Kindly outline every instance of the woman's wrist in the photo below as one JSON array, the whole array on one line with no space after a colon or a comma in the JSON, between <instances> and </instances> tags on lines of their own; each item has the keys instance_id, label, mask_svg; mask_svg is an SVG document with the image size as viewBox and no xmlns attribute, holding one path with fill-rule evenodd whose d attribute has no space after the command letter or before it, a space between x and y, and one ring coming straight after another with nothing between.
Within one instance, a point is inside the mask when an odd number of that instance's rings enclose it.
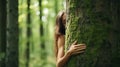
<instances>
[{"instance_id":1,"label":"woman's wrist","mask_svg":"<svg viewBox=\"0 0 120 67\"><path fill-rule=\"evenodd\" d=\"M71 56L71 51L67 51L66 54L69 56Z\"/></svg>"}]
</instances>

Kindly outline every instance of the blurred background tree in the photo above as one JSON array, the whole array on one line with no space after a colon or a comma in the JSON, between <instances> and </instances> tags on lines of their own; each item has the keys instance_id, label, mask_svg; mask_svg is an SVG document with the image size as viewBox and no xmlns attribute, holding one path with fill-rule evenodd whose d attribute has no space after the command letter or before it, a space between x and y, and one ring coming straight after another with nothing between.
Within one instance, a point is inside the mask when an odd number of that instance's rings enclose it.
<instances>
[{"instance_id":1,"label":"blurred background tree","mask_svg":"<svg viewBox=\"0 0 120 67\"><path fill-rule=\"evenodd\" d=\"M6 13L7 15L6 11L7 13L6 6L6 0L0 0L0 67L5 67L5 61L6 47Z\"/></svg>"},{"instance_id":2,"label":"blurred background tree","mask_svg":"<svg viewBox=\"0 0 120 67\"><path fill-rule=\"evenodd\" d=\"M18 45L19 39L19 32L18 23L18 19L19 15L18 14L18 0L7 0L7 4L6 2L7 6L7 16L6 14L7 18L6 20L7 20L6 26L7 24L5 32L6 31L7 32L6 35L6 53L5 57L6 61L6 67L19 67L19 58L18 60L19 55L18 51L19 47L19 43Z\"/></svg>"}]
</instances>

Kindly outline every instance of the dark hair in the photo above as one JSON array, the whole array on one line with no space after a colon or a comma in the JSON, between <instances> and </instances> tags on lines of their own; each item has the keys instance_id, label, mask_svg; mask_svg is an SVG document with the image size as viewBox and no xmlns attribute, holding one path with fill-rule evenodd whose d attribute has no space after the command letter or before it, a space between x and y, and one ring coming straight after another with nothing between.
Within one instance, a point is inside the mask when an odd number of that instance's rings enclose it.
<instances>
[{"instance_id":1,"label":"dark hair","mask_svg":"<svg viewBox=\"0 0 120 67\"><path fill-rule=\"evenodd\" d=\"M65 27L62 21L62 18L65 13L64 11L60 11L57 16L56 21L56 25L58 28L58 30L56 30L57 34L65 35Z\"/></svg>"},{"instance_id":2,"label":"dark hair","mask_svg":"<svg viewBox=\"0 0 120 67\"><path fill-rule=\"evenodd\" d=\"M57 58L58 49L57 40L58 42L58 37L62 35L65 35L65 27L62 20L63 20L63 15L66 13L64 11L60 11L57 16L56 18L55 29L55 35L54 33L55 37L55 54Z\"/></svg>"}]
</instances>

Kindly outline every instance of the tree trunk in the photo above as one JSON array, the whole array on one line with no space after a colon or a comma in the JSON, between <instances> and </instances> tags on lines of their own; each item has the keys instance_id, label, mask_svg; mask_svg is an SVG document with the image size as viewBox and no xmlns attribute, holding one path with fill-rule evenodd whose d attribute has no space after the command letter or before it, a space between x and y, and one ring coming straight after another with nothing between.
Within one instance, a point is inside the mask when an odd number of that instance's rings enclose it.
<instances>
[{"instance_id":1,"label":"tree trunk","mask_svg":"<svg viewBox=\"0 0 120 67\"><path fill-rule=\"evenodd\" d=\"M40 16L39 14L40 20L40 30L39 28L40 32L40 37L41 43L40 44L41 52L40 50L41 54L41 58L43 62L42 61L42 65L43 67L46 63L46 51L45 44L44 31L45 33L44 28L42 18L43 15L42 10L43 12L42 5L42 0L39 0L39 6Z\"/></svg>"},{"instance_id":2,"label":"tree trunk","mask_svg":"<svg viewBox=\"0 0 120 67\"><path fill-rule=\"evenodd\" d=\"M0 0L0 67L5 67L5 61L6 47L6 0Z\"/></svg>"},{"instance_id":3,"label":"tree trunk","mask_svg":"<svg viewBox=\"0 0 120 67\"><path fill-rule=\"evenodd\" d=\"M7 48L6 53L6 67L18 67L18 55L19 57L18 52L18 39L19 35L18 26L18 0L7 0L7 4L8 2L7 7L7 46L6 50Z\"/></svg>"},{"instance_id":4,"label":"tree trunk","mask_svg":"<svg viewBox=\"0 0 120 67\"><path fill-rule=\"evenodd\" d=\"M120 29L119 31L120 22L119 24L120 19L119 14L120 16L120 0L108 0L110 1L104 0L67 0L67 16L68 14L67 22L66 39L66 50L68 50L71 43L75 41L76 39L78 42L79 43L85 43L87 46L87 50L86 48L85 53L79 54L80 55L75 55L71 57L66 65L66 67L119 67L120 53Z\"/></svg>"},{"instance_id":5,"label":"tree trunk","mask_svg":"<svg viewBox=\"0 0 120 67\"><path fill-rule=\"evenodd\" d=\"M55 9L55 14L59 13L58 12L58 0L53 1L56 3L54 3Z\"/></svg>"},{"instance_id":6,"label":"tree trunk","mask_svg":"<svg viewBox=\"0 0 120 67\"><path fill-rule=\"evenodd\" d=\"M31 32L31 28L30 24L31 26L30 13L30 4L31 0L27 0L27 38L26 51L26 67L29 67L30 55L30 42Z\"/></svg>"}]
</instances>

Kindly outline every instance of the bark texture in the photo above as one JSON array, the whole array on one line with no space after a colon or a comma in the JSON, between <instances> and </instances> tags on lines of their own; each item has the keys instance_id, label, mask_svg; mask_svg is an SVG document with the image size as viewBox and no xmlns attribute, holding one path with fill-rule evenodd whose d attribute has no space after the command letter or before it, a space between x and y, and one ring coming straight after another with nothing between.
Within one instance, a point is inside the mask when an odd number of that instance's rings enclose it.
<instances>
[{"instance_id":1,"label":"bark texture","mask_svg":"<svg viewBox=\"0 0 120 67\"><path fill-rule=\"evenodd\" d=\"M66 39L66 50L68 50L70 45L76 40L79 42L77 43L84 43L87 45L87 49L86 49L85 53L74 56L72 56L66 65L66 67L119 67L120 53L120 29L119 31L120 22L119 24L120 19L119 14L120 16L120 0L67 0L67 22Z\"/></svg>"}]
</instances>

